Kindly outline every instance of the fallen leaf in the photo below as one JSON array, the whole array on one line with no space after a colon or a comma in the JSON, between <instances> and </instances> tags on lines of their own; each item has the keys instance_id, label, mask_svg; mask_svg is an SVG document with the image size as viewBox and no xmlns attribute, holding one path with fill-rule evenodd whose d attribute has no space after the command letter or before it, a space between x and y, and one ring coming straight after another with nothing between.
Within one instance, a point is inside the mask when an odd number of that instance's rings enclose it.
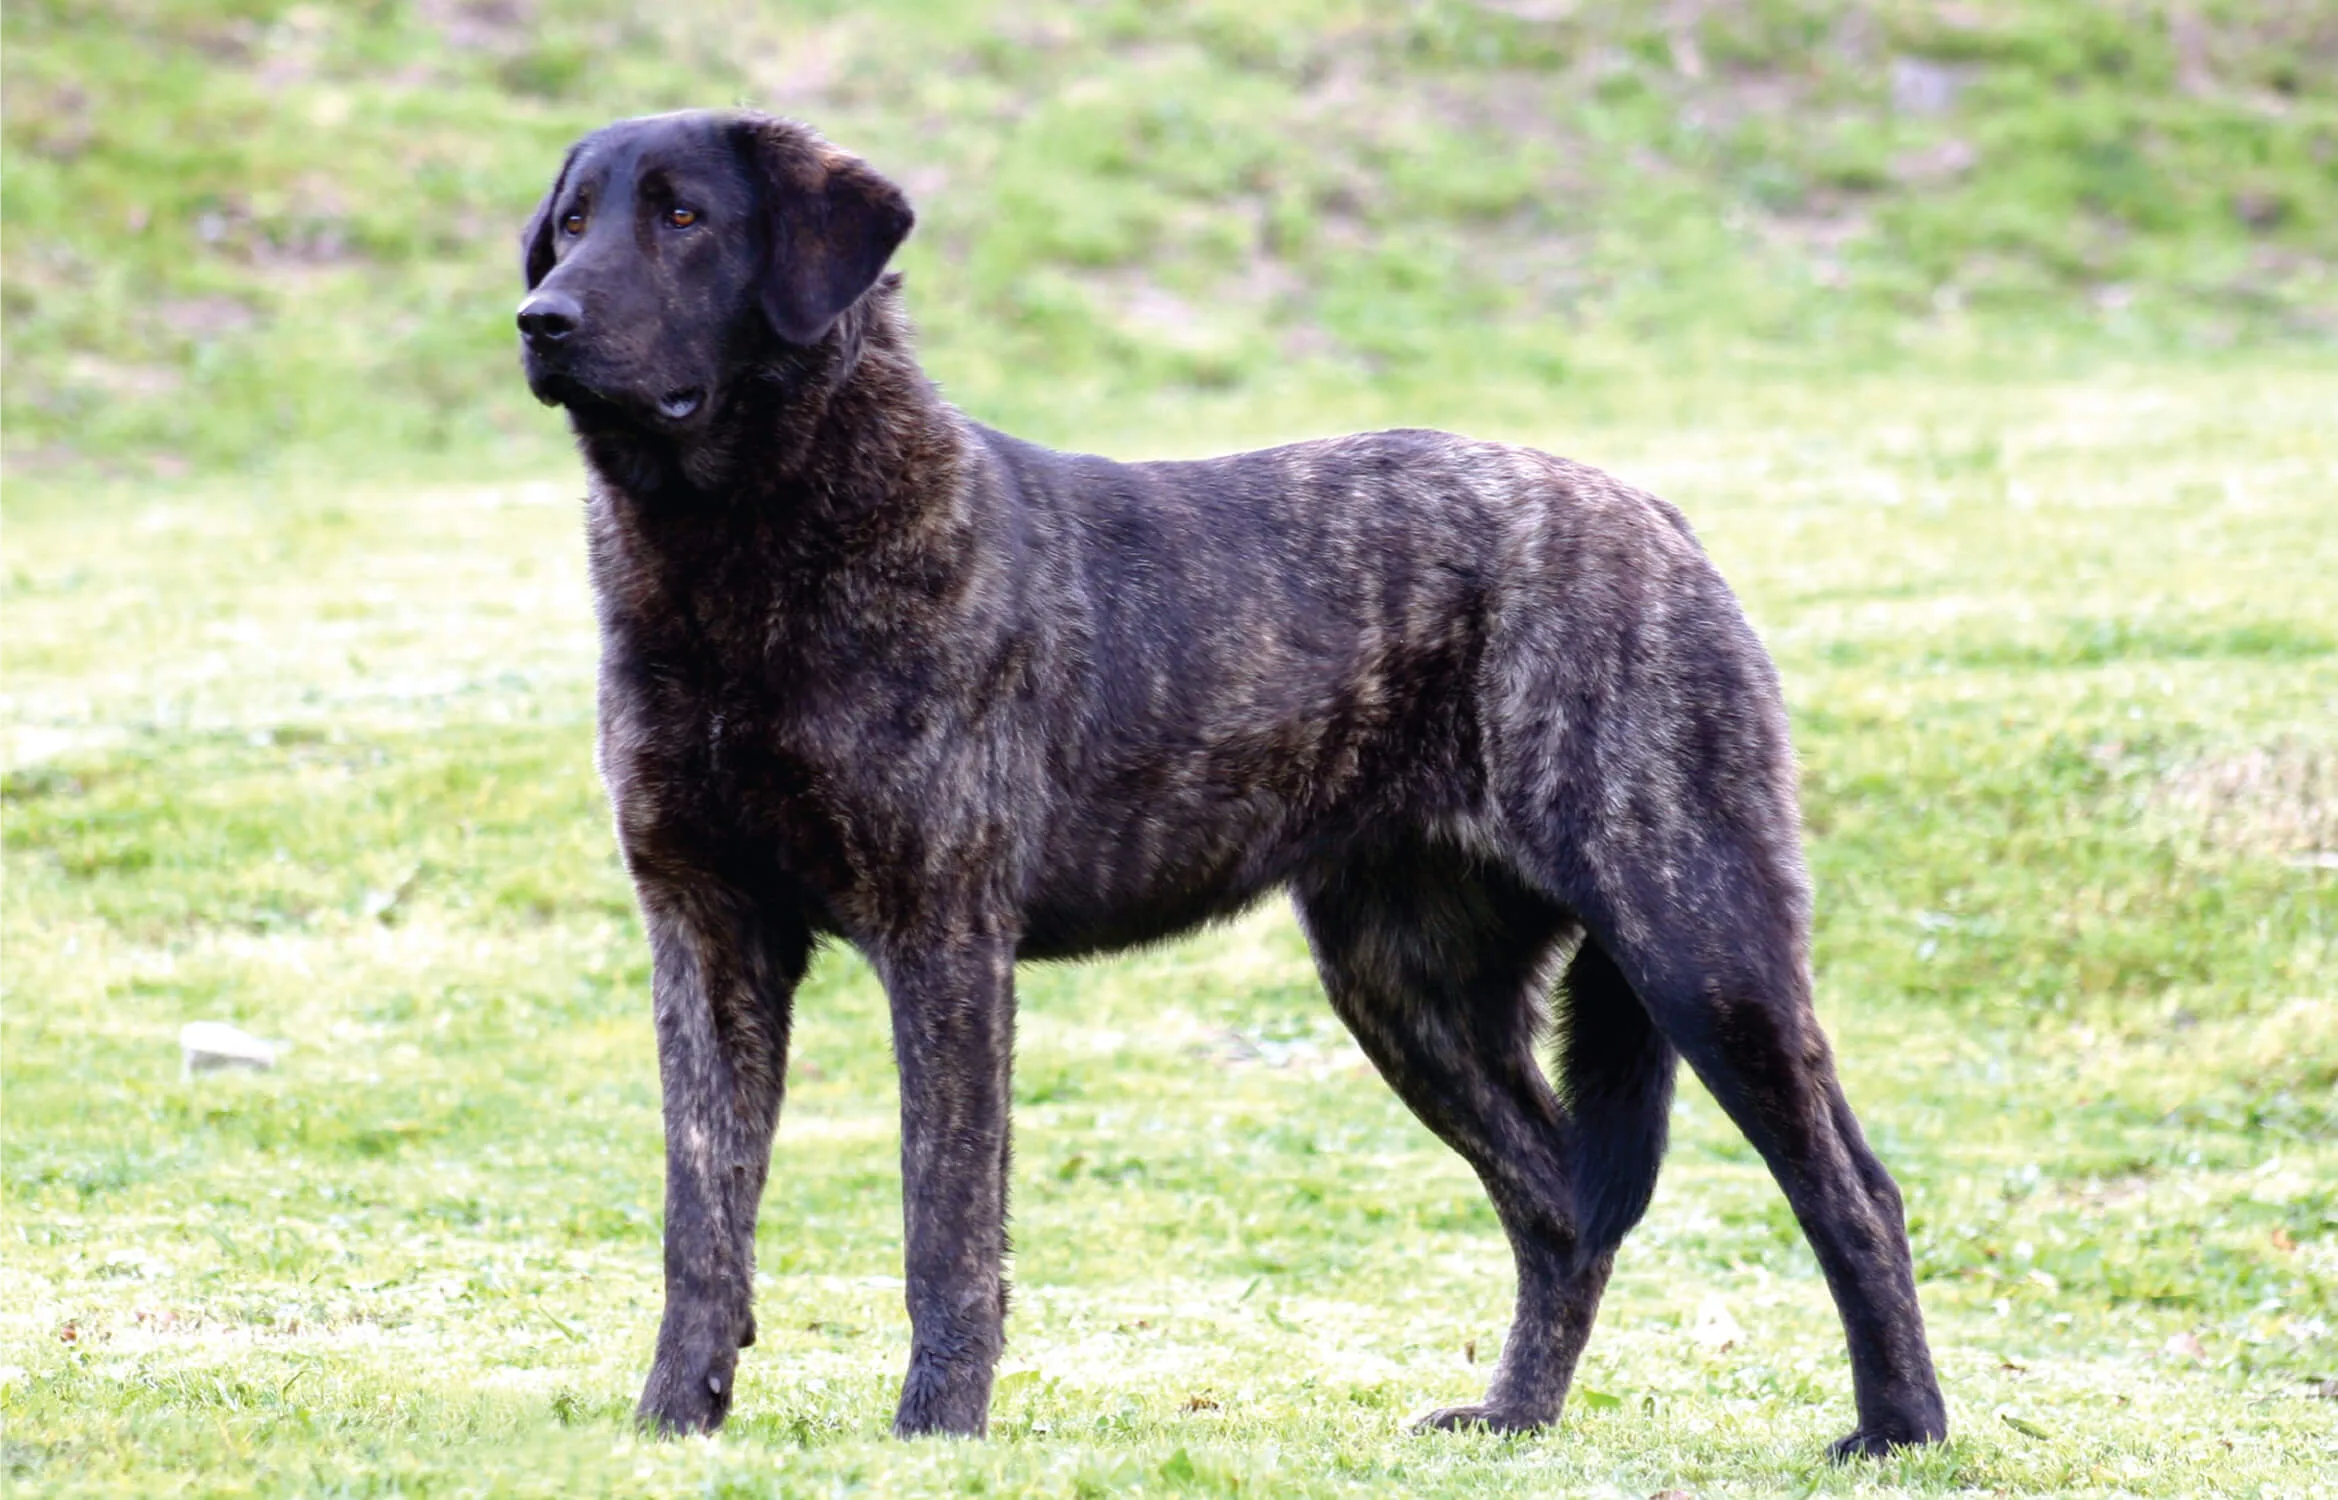
<instances>
[{"instance_id":1,"label":"fallen leaf","mask_svg":"<svg viewBox=\"0 0 2338 1500\"><path fill-rule=\"evenodd\" d=\"M1471 1338L1465 1341L1463 1348L1466 1363L1474 1365L1476 1361L1477 1348L1475 1339Z\"/></svg>"},{"instance_id":2,"label":"fallen leaf","mask_svg":"<svg viewBox=\"0 0 2338 1500\"><path fill-rule=\"evenodd\" d=\"M1187 1412L1214 1411L1222 1409L1220 1401L1207 1391L1191 1395L1183 1403L1183 1410Z\"/></svg>"},{"instance_id":3,"label":"fallen leaf","mask_svg":"<svg viewBox=\"0 0 2338 1500\"><path fill-rule=\"evenodd\" d=\"M585 1336L569 1323L550 1311L539 1300L536 1305L536 1309L556 1329L571 1342L582 1343L587 1341Z\"/></svg>"},{"instance_id":4,"label":"fallen leaf","mask_svg":"<svg viewBox=\"0 0 2338 1500\"><path fill-rule=\"evenodd\" d=\"M2208 1354L2198 1337L2188 1330L2170 1336L2159 1350L2161 1357L2176 1357L2187 1358L2203 1363L2207 1362Z\"/></svg>"},{"instance_id":5,"label":"fallen leaf","mask_svg":"<svg viewBox=\"0 0 2338 1500\"><path fill-rule=\"evenodd\" d=\"M2283 1227L2276 1227L2271 1233L2271 1242L2274 1248L2285 1253L2295 1251L2296 1243L2292 1236Z\"/></svg>"},{"instance_id":6,"label":"fallen leaf","mask_svg":"<svg viewBox=\"0 0 2338 1500\"><path fill-rule=\"evenodd\" d=\"M2045 1428L2025 1418L2008 1411L2001 1409L1997 1414L2004 1423L2014 1430L2032 1438L2043 1440L2051 1437L2051 1433Z\"/></svg>"},{"instance_id":7,"label":"fallen leaf","mask_svg":"<svg viewBox=\"0 0 2338 1500\"><path fill-rule=\"evenodd\" d=\"M368 891L362 904L363 915L387 926L394 922L399 907L413 891L423 871L420 863L409 867L389 887Z\"/></svg>"}]
</instances>

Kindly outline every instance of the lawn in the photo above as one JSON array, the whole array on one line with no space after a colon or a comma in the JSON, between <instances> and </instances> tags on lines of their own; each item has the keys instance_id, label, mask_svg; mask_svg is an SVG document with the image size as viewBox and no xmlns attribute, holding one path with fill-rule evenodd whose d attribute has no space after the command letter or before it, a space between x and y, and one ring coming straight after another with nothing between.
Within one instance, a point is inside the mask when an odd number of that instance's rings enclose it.
<instances>
[{"instance_id":1,"label":"lawn","mask_svg":"<svg viewBox=\"0 0 2338 1500\"><path fill-rule=\"evenodd\" d=\"M1559 415L1503 430L1622 470L1685 506L1781 659L1796 715L1820 905L1819 988L1854 1098L1908 1194L1923 1295L1957 1430L1950 1446L1880 1466L1828 1471L1820 1453L1851 1417L1839 1335L1816 1268L1758 1163L1701 1091L1683 1090L1669 1171L1620 1268L1564 1424L1534 1439L1408 1435L1406 1414L1477 1390L1508 1314L1507 1252L1474 1180L1395 1104L1330 1017L1280 905L1190 942L1109 964L1026 970L1017 1087L1017 1303L990 1442L899 1445L883 1436L904 1352L893 1091L881 994L856 958L828 953L809 982L759 1252L762 1342L744 1358L738 1414L719 1440L646 1444L626 1424L658 1308L659 1131L642 946L589 764L591 643L573 474L558 460L490 482L266 480L11 487L8 557L5 1234L0 1326L7 1474L24 1493L1155 1492L2328 1494L2338 1322L2338 744L2338 539L2327 521L2338 380L2265 362L2244 369L2157 367L2033 385L1896 380L1688 392L1651 420ZM213 1016L295 1044L274 1074L179 1077L175 1028ZM1183 452L1338 420L1272 406L1102 439L1118 452Z\"/></svg>"},{"instance_id":2,"label":"lawn","mask_svg":"<svg viewBox=\"0 0 2338 1500\"><path fill-rule=\"evenodd\" d=\"M2316 4L2120 7L2089 0L1191 0L702 0L10 0L0 14L0 459L6 467L0 626L0 1482L21 1494L2061 1494L2338 1496L2338 220L2338 14ZM1756 1158L1692 1084L1650 1217L1626 1246L1564 1423L1534 1438L1409 1434L1407 1416L1480 1390L1510 1311L1508 1252L1474 1179L1396 1104L1334 1022L1281 904L1175 947L1022 975L1011 1340L989 1442L898 1444L884 1436L906 1352L894 1092L882 995L857 958L830 951L807 983L760 1245L760 1333L722 1437L655 1445L628 1426L659 1310L660 1147L644 946L590 764L592 643L574 458L514 369L515 234L569 139L619 113L738 100L807 117L908 185L921 220L901 259L930 368L973 413L1044 441L1139 458L1404 423L1530 442L1620 471L1683 506L1780 659L1795 721L1819 911L1819 999L1870 1137L1899 1176L1955 1433L1944 1448L1840 1470L1821 1457L1852 1420L1841 1338L1814 1264ZM293 1044L274 1072L180 1077L176 1030L220 1019Z\"/></svg>"}]
</instances>

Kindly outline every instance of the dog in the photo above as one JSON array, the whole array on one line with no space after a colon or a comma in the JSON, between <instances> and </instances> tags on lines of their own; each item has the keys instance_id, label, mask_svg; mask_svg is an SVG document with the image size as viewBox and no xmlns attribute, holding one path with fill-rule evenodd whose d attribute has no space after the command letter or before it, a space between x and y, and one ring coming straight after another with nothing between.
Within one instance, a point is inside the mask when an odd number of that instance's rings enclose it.
<instances>
[{"instance_id":1,"label":"dog","mask_svg":"<svg viewBox=\"0 0 2338 1500\"><path fill-rule=\"evenodd\" d=\"M1774 667L1678 511L1596 470L1536 451L1425 431L1385 431L1192 462L1123 463L1050 451L985 427L947 404L918 368L891 258L914 222L897 186L797 122L739 110L627 119L579 141L525 230L519 328L533 394L566 410L588 472L587 543L601 639L597 757L650 944L666 1150L663 1316L637 1419L662 1434L716 1429L731 1409L739 1350L753 1344L753 1233L783 1091L793 994L817 943L840 938L864 953L887 990L900 1078L910 1352L895 1432L981 1435L1003 1340L1014 966L1166 939L1287 890L1336 1013L1400 1099L1480 1175L1516 1258L1516 1311L1484 1399L1422 1418L1432 1428L1536 1429L1557 1419L1621 1240L1647 1206L1664 1148L1676 1060L1684 1056L1770 1166L1818 1257L1846 1328L1858 1418L1838 1457L1942 1439L1947 1420L1921 1321L1899 1193L1848 1107L1810 1000L1810 909L1786 720Z\"/></svg>"}]
</instances>

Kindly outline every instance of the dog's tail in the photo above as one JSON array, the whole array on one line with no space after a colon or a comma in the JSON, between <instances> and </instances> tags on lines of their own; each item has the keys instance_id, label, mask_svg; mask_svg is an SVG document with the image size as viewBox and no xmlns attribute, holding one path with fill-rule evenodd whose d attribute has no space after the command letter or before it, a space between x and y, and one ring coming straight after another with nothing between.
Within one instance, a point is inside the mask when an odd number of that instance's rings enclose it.
<instances>
[{"instance_id":1,"label":"dog's tail","mask_svg":"<svg viewBox=\"0 0 2338 1500\"><path fill-rule=\"evenodd\" d=\"M1571 1118L1569 1171L1576 1199L1578 1251L1586 1261L1613 1250L1646 1212L1666 1148L1677 1055L1655 1026L1648 1011L1604 950L1587 936L1566 970L1560 998L1557 1074Z\"/></svg>"}]
</instances>

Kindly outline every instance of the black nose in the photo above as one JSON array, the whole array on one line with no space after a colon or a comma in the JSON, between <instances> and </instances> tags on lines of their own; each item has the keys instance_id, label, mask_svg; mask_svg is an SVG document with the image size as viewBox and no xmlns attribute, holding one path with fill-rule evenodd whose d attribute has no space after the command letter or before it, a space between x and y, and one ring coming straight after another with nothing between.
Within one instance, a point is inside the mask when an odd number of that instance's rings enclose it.
<instances>
[{"instance_id":1,"label":"black nose","mask_svg":"<svg viewBox=\"0 0 2338 1500\"><path fill-rule=\"evenodd\" d=\"M520 331L529 343L539 345L554 344L569 337L581 324L582 308L574 298L556 291L539 291L527 298L518 309L517 320Z\"/></svg>"}]
</instances>

